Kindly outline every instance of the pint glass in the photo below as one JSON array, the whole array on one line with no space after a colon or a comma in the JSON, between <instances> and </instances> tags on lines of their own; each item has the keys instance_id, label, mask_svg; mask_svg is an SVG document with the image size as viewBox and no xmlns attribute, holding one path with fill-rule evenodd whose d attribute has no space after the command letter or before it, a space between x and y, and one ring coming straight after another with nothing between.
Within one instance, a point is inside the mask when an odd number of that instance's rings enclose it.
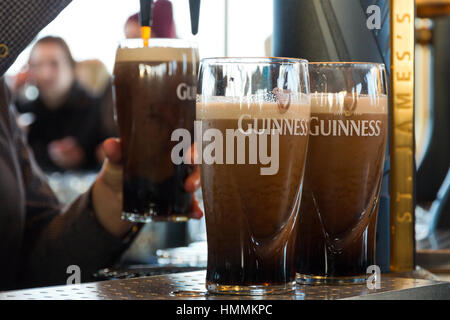
<instances>
[{"instance_id":1,"label":"pint glass","mask_svg":"<svg viewBox=\"0 0 450 320\"><path fill-rule=\"evenodd\" d=\"M202 124L196 139L198 151L202 162L200 166L208 245L208 257L206 287L209 292L216 293L256 295L282 293L293 289L295 282L295 243L298 211L307 145L310 110L307 64L306 60L277 58L215 58L202 60L199 73L199 94L197 100L197 120Z\"/></svg>"},{"instance_id":2,"label":"pint glass","mask_svg":"<svg viewBox=\"0 0 450 320\"><path fill-rule=\"evenodd\" d=\"M174 164L171 158L171 152L175 143L171 139L172 132L177 129L186 129L191 133L193 141L195 114L196 84L198 64L198 55L196 46L190 42L178 39L150 39L146 47L140 38L122 41L117 51L114 72L114 83L116 114L122 148L123 162L123 219L137 222L160 221L185 221L191 204L191 195L184 190L184 183L192 168L188 163Z\"/></svg>"},{"instance_id":3,"label":"pint glass","mask_svg":"<svg viewBox=\"0 0 450 320\"><path fill-rule=\"evenodd\" d=\"M300 211L296 260L297 260L298 283L348 283L365 281L367 268L375 263L375 236L378 205L383 168L388 124L388 104L384 65L367 63L310 63L311 113L310 135L303 193Z\"/></svg>"}]
</instances>

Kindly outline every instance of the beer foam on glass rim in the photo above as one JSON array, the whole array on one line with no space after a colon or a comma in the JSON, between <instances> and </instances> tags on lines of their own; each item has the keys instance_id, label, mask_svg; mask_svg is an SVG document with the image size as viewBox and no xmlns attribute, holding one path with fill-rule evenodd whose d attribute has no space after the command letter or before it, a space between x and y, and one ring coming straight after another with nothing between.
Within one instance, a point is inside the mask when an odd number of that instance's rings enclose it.
<instances>
[{"instance_id":1,"label":"beer foam on glass rim","mask_svg":"<svg viewBox=\"0 0 450 320\"><path fill-rule=\"evenodd\" d=\"M189 40L179 39L168 39L158 38L149 40L148 46L145 46L142 39L127 39L120 43L116 53L116 62L150 62L173 61L187 62L188 63L194 62L194 63L198 62L198 57L195 49L197 46L195 42Z\"/></svg>"},{"instance_id":2,"label":"beer foam on glass rim","mask_svg":"<svg viewBox=\"0 0 450 320\"><path fill-rule=\"evenodd\" d=\"M261 102L258 96L250 96L245 99L239 99L232 97L211 97L206 101L199 100L196 105L196 114L197 120L220 119L234 119L238 120L242 115L248 115L253 119L310 119L310 109L309 96L305 94L292 94L292 96L289 107L286 111L280 112L278 103L272 99L265 99Z\"/></svg>"}]
</instances>

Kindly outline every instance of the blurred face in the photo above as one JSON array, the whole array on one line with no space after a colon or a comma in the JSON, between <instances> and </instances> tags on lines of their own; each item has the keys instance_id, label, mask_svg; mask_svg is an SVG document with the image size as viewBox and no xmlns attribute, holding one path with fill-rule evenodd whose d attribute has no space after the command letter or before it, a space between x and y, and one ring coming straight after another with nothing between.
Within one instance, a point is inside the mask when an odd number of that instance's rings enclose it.
<instances>
[{"instance_id":1,"label":"blurred face","mask_svg":"<svg viewBox=\"0 0 450 320\"><path fill-rule=\"evenodd\" d=\"M127 39L134 38L141 38L141 27L139 23L131 21L131 22L126 23L125 28L125 36Z\"/></svg>"},{"instance_id":2,"label":"blurred face","mask_svg":"<svg viewBox=\"0 0 450 320\"><path fill-rule=\"evenodd\" d=\"M32 51L29 62L30 77L34 82L39 90L39 94L43 100L52 103L59 100L68 93L74 80L74 72L68 59L64 51L58 44L50 43L44 43L36 46Z\"/></svg>"}]
</instances>

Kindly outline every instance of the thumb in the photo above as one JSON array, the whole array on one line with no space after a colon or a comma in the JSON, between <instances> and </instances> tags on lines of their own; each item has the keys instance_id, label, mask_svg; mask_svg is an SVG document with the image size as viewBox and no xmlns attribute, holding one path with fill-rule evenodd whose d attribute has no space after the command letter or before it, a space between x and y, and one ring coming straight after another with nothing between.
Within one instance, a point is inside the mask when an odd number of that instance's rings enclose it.
<instances>
[{"instance_id":1,"label":"thumb","mask_svg":"<svg viewBox=\"0 0 450 320\"><path fill-rule=\"evenodd\" d=\"M110 139L106 139L103 143L103 150L105 154L106 157L112 165L121 165L122 157L121 146L120 139L116 138L108 138Z\"/></svg>"},{"instance_id":2,"label":"thumb","mask_svg":"<svg viewBox=\"0 0 450 320\"><path fill-rule=\"evenodd\" d=\"M122 190L122 181L121 150L120 139L110 138L103 143L103 148L106 158L103 165L102 169L99 175L100 181L106 185L115 192L120 193Z\"/></svg>"},{"instance_id":3,"label":"thumb","mask_svg":"<svg viewBox=\"0 0 450 320\"><path fill-rule=\"evenodd\" d=\"M100 172L98 178L99 181L110 189L117 194L121 194L122 190L123 172L121 166L117 164L113 164L110 160L106 159Z\"/></svg>"}]
</instances>

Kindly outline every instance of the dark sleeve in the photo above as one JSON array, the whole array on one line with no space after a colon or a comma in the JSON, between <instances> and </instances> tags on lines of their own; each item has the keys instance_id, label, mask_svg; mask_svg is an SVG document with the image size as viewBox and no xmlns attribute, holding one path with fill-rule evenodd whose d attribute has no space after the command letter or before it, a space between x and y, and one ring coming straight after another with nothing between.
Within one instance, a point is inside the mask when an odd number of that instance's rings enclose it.
<instances>
[{"instance_id":1,"label":"dark sleeve","mask_svg":"<svg viewBox=\"0 0 450 320\"><path fill-rule=\"evenodd\" d=\"M24 232L22 273L21 286L33 286L57 284L64 284L68 276L66 272L70 265L80 266L82 282L92 280L92 274L100 268L111 265L127 247L127 243L111 235L99 224L91 207L90 191L82 195L72 204L65 209L60 205L46 181L45 177L34 159L32 152L26 143L23 132L16 125L14 120L10 122L16 143L17 157L19 159L23 177L23 183L26 194L26 223Z\"/></svg>"},{"instance_id":2,"label":"dark sleeve","mask_svg":"<svg viewBox=\"0 0 450 320\"><path fill-rule=\"evenodd\" d=\"M4 74L13 63L17 57L22 51L46 25L54 19L72 0L0 0L0 76Z\"/></svg>"}]
</instances>

